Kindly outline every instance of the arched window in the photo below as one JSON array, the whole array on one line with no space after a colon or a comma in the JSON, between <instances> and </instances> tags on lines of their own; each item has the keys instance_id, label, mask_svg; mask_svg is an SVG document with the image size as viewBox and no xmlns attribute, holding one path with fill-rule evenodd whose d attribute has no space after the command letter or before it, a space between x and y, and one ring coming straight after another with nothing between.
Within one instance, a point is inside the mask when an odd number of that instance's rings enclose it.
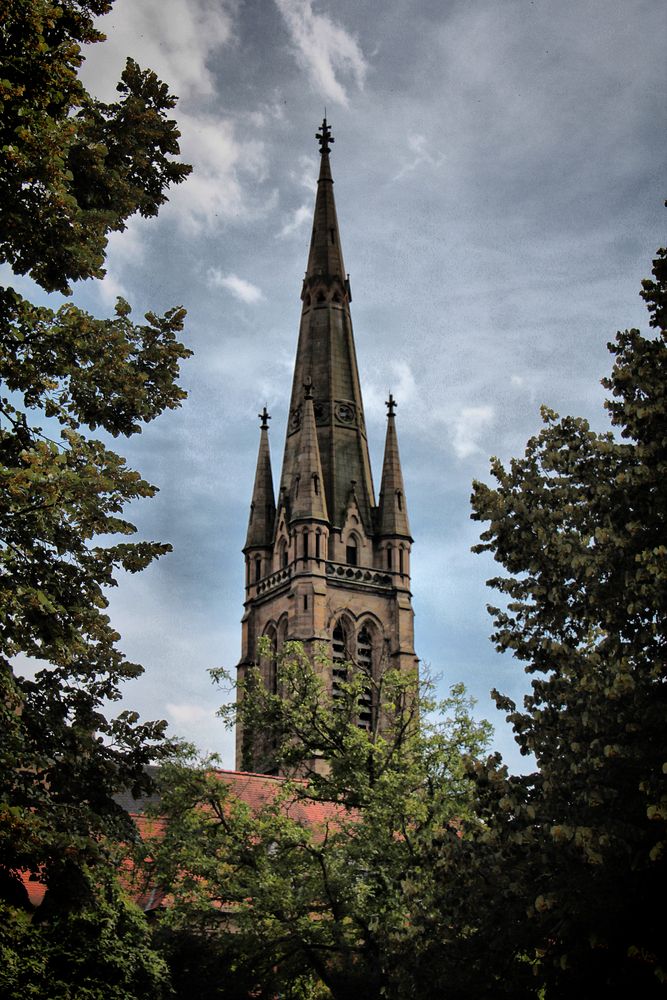
<instances>
[{"instance_id":1,"label":"arched window","mask_svg":"<svg viewBox=\"0 0 667 1000\"><path fill-rule=\"evenodd\" d=\"M282 568L286 568L288 564L288 547L286 539L282 538L279 543L279 547L278 551L279 557L279 566Z\"/></svg>"},{"instance_id":2,"label":"arched window","mask_svg":"<svg viewBox=\"0 0 667 1000\"><path fill-rule=\"evenodd\" d=\"M388 546L386 550L387 569L391 571L393 568L393 550L391 546Z\"/></svg>"},{"instance_id":3,"label":"arched window","mask_svg":"<svg viewBox=\"0 0 667 1000\"><path fill-rule=\"evenodd\" d=\"M304 530L302 538L302 552L304 560L309 558L309 534L307 530Z\"/></svg>"},{"instance_id":4,"label":"arched window","mask_svg":"<svg viewBox=\"0 0 667 1000\"><path fill-rule=\"evenodd\" d=\"M332 658L333 662L332 675L332 694L334 699L340 697L342 693L339 685L347 680L347 675L346 660L347 656L345 634L342 626L339 621L335 627L332 634Z\"/></svg>"},{"instance_id":5,"label":"arched window","mask_svg":"<svg viewBox=\"0 0 667 1000\"><path fill-rule=\"evenodd\" d=\"M317 531L315 537L315 557L318 561L321 557L321 535L320 531Z\"/></svg>"},{"instance_id":6,"label":"arched window","mask_svg":"<svg viewBox=\"0 0 667 1000\"><path fill-rule=\"evenodd\" d=\"M346 545L346 561L348 565L354 566L358 565L358 550L356 538L352 535L350 535Z\"/></svg>"},{"instance_id":7,"label":"arched window","mask_svg":"<svg viewBox=\"0 0 667 1000\"><path fill-rule=\"evenodd\" d=\"M357 635L357 664L360 670L368 679L364 684L358 703L358 727L369 731L372 727L372 661L373 655L372 640L368 629L365 625Z\"/></svg>"},{"instance_id":8,"label":"arched window","mask_svg":"<svg viewBox=\"0 0 667 1000\"><path fill-rule=\"evenodd\" d=\"M396 490L396 499L399 512L403 510L403 496L401 490Z\"/></svg>"},{"instance_id":9,"label":"arched window","mask_svg":"<svg viewBox=\"0 0 667 1000\"><path fill-rule=\"evenodd\" d=\"M255 582L258 582L261 578L261 556L257 555L254 560L254 570Z\"/></svg>"},{"instance_id":10,"label":"arched window","mask_svg":"<svg viewBox=\"0 0 667 1000\"><path fill-rule=\"evenodd\" d=\"M402 576L405 572L404 565L404 549L402 545L399 549L399 571Z\"/></svg>"},{"instance_id":11,"label":"arched window","mask_svg":"<svg viewBox=\"0 0 667 1000\"><path fill-rule=\"evenodd\" d=\"M277 694L278 685L277 682L277 635L275 627L271 625L267 627L264 634L269 639L270 647L267 655L262 658L261 668L265 683L268 691L272 694Z\"/></svg>"}]
</instances>

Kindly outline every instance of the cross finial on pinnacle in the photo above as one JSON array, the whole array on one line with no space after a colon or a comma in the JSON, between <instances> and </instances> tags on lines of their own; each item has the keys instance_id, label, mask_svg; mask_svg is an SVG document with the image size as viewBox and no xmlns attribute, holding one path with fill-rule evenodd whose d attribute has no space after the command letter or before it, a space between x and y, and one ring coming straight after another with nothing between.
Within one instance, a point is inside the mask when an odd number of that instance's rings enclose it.
<instances>
[{"instance_id":1,"label":"cross finial on pinnacle","mask_svg":"<svg viewBox=\"0 0 667 1000\"><path fill-rule=\"evenodd\" d=\"M262 412L258 415L261 421L261 429L268 429L268 422L271 418L267 410L266 404L264 406Z\"/></svg>"},{"instance_id":2,"label":"cross finial on pinnacle","mask_svg":"<svg viewBox=\"0 0 667 1000\"><path fill-rule=\"evenodd\" d=\"M392 394L390 392L388 400L384 402L388 409L388 417L392 417L395 416L394 410L398 405L394 399Z\"/></svg>"},{"instance_id":3,"label":"cross finial on pinnacle","mask_svg":"<svg viewBox=\"0 0 667 1000\"><path fill-rule=\"evenodd\" d=\"M331 129L328 124L325 116L322 123L320 131L315 135L320 145L320 151L322 155L330 152L329 146L335 141L331 133Z\"/></svg>"},{"instance_id":4,"label":"cross finial on pinnacle","mask_svg":"<svg viewBox=\"0 0 667 1000\"><path fill-rule=\"evenodd\" d=\"M312 380L310 375L305 377L303 385L304 391L305 399L313 399L312 384Z\"/></svg>"}]
</instances>

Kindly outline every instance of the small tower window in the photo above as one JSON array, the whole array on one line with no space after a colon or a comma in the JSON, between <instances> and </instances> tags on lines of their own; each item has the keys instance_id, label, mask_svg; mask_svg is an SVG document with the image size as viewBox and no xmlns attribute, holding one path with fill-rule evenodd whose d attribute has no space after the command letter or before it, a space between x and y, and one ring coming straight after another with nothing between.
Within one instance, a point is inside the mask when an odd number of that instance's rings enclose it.
<instances>
[{"instance_id":1,"label":"small tower window","mask_svg":"<svg viewBox=\"0 0 667 1000\"><path fill-rule=\"evenodd\" d=\"M386 555L387 569L391 571L393 568L393 551L391 546L387 546Z\"/></svg>"},{"instance_id":2,"label":"small tower window","mask_svg":"<svg viewBox=\"0 0 667 1000\"><path fill-rule=\"evenodd\" d=\"M303 610L306 611L308 610L308 596L304 593L303 600Z\"/></svg>"},{"instance_id":3,"label":"small tower window","mask_svg":"<svg viewBox=\"0 0 667 1000\"><path fill-rule=\"evenodd\" d=\"M399 571L401 575L404 575L404 550L402 546L399 549Z\"/></svg>"},{"instance_id":4,"label":"small tower window","mask_svg":"<svg viewBox=\"0 0 667 1000\"><path fill-rule=\"evenodd\" d=\"M254 566L255 582L258 582L261 578L261 557L256 555L254 562Z\"/></svg>"},{"instance_id":5,"label":"small tower window","mask_svg":"<svg viewBox=\"0 0 667 1000\"><path fill-rule=\"evenodd\" d=\"M304 531L303 535L302 548L303 558L308 560L309 554L309 535L307 531Z\"/></svg>"},{"instance_id":6,"label":"small tower window","mask_svg":"<svg viewBox=\"0 0 667 1000\"><path fill-rule=\"evenodd\" d=\"M279 544L279 566L282 568L286 568L288 564L288 549L287 542L283 537Z\"/></svg>"},{"instance_id":7,"label":"small tower window","mask_svg":"<svg viewBox=\"0 0 667 1000\"><path fill-rule=\"evenodd\" d=\"M330 228L330 235L331 245L335 244L335 232L334 228Z\"/></svg>"},{"instance_id":8,"label":"small tower window","mask_svg":"<svg viewBox=\"0 0 667 1000\"><path fill-rule=\"evenodd\" d=\"M318 530L315 537L315 557L318 561L321 557L321 535Z\"/></svg>"},{"instance_id":9,"label":"small tower window","mask_svg":"<svg viewBox=\"0 0 667 1000\"><path fill-rule=\"evenodd\" d=\"M319 495L319 477L317 473L314 473L312 479L313 477L313 485L315 497Z\"/></svg>"},{"instance_id":10,"label":"small tower window","mask_svg":"<svg viewBox=\"0 0 667 1000\"><path fill-rule=\"evenodd\" d=\"M403 498L401 490L396 490L396 499L399 512L403 510Z\"/></svg>"},{"instance_id":11,"label":"small tower window","mask_svg":"<svg viewBox=\"0 0 667 1000\"><path fill-rule=\"evenodd\" d=\"M346 547L346 561L348 565L354 566L358 565L358 551L356 539L352 536L349 537Z\"/></svg>"}]
</instances>

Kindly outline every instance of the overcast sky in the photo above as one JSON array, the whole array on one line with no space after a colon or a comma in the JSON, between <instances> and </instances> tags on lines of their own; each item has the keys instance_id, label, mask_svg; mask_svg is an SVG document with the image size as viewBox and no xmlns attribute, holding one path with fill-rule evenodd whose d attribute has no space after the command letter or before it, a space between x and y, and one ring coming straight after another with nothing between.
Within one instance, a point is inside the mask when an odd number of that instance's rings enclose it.
<instances>
[{"instance_id":1,"label":"overcast sky","mask_svg":"<svg viewBox=\"0 0 667 1000\"><path fill-rule=\"evenodd\" d=\"M494 652L486 603L495 599L484 583L497 570L491 561L470 552L481 527L470 519L471 481L488 478L489 455L510 459L540 427L539 405L589 418L596 429L607 428L600 380L611 367L606 345L618 328L647 326L638 288L663 240L666 9L662 0L432 0L119 0L101 23L109 41L89 50L84 79L97 96L110 99L127 54L159 73L178 97L183 156L195 169L155 221L136 220L111 242L107 278L77 288L75 300L102 317L121 293L138 314L182 304L189 310L185 338L195 353L183 370L189 401L119 448L162 492L131 510L142 536L171 541L175 551L142 575L124 578L112 598L112 614L128 656L145 664L145 675L127 687L127 703L149 718L166 717L173 731L221 753L225 766L233 767L232 739L214 715L222 696L210 683L206 668L238 662L243 594L243 546L258 442L258 411L268 404L275 478L279 474L318 164L315 135L325 108L335 136L332 165L344 258L351 277L353 319L377 491L389 389L398 401L398 430L414 545L413 576L416 652L439 676L440 691L462 679L496 729L495 744L514 769L523 766L506 725L488 697L492 686L519 699L527 685L521 665Z\"/></svg>"}]
</instances>

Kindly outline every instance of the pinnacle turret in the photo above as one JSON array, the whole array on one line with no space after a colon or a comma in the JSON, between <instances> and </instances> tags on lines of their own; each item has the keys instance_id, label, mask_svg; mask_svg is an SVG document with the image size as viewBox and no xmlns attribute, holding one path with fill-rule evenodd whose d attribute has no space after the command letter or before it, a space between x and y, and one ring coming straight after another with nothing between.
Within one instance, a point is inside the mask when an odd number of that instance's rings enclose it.
<instances>
[{"instance_id":1,"label":"pinnacle turret","mask_svg":"<svg viewBox=\"0 0 667 1000\"><path fill-rule=\"evenodd\" d=\"M273 542L273 535L276 509L275 503L268 434L268 421L270 417L265 406L259 416L261 421L260 430L260 440L254 485L247 533L244 551L250 548L270 547Z\"/></svg>"},{"instance_id":2,"label":"pinnacle turret","mask_svg":"<svg viewBox=\"0 0 667 1000\"><path fill-rule=\"evenodd\" d=\"M290 511L290 523L303 519L327 522L328 518L313 401L311 379L307 377L304 384L303 412L299 436L297 457L292 484Z\"/></svg>"},{"instance_id":3,"label":"pinnacle turret","mask_svg":"<svg viewBox=\"0 0 667 1000\"><path fill-rule=\"evenodd\" d=\"M410 539L410 533L395 422L395 409L397 405L391 393L386 403L388 409L386 437L378 514L378 534L383 537L394 536Z\"/></svg>"}]
</instances>

